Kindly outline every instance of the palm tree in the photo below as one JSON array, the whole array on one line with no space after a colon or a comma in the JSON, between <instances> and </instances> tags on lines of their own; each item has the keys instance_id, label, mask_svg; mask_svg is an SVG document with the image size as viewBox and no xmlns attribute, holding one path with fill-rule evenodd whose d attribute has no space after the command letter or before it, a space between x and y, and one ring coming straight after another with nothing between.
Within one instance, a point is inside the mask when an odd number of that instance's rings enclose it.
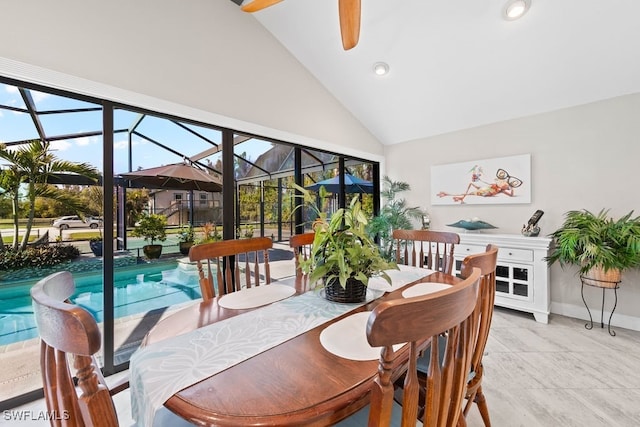
<instances>
[{"instance_id":1,"label":"palm tree","mask_svg":"<svg viewBox=\"0 0 640 427\"><path fill-rule=\"evenodd\" d=\"M4 189L11 199L13 224L14 228L14 234L13 245L14 249L17 248L19 227L18 221L19 213L19 207L20 187L24 180L16 166L13 164L3 169L0 170L0 187ZM4 242L2 242L2 247L4 247Z\"/></svg>"},{"instance_id":2,"label":"palm tree","mask_svg":"<svg viewBox=\"0 0 640 427\"><path fill-rule=\"evenodd\" d=\"M27 198L29 202L29 208L25 233L19 248L21 250L26 248L33 223L35 210L35 201L38 196L59 201L64 203L76 210L82 210L82 204L80 200L70 196L53 185L48 184L52 176L59 173L72 173L92 179L97 181L101 173L94 167L87 163L78 163L61 160L49 151L50 143L39 140L31 140L25 146L12 150L8 148L4 144L0 145L0 158L11 162L9 168L3 171L2 176L10 188L3 187L12 196L14 228L14 248L18 249L18 213L21 184L27 184Z\"/></svg>"},{"instance_id":3,"label":"palm tree","mask_svg":"<svg viewBox=\"0 0 640 427\"><path fill-rule=\"evenodd\" d=\"M425 212L418 207L408 207L405 199L401 198L397 198L397 194L401 192L410 191L410 186L407 182L393 181L387 176L383 177L383 191L381 191L382 198L386 200L386 204L381 208L379 215L372 219L369 225L369 233L376 235L380 238L381 244L381 253L389 259L393 259L394 251L394 242L392 238L392 232L396 229L409 229L413 228L412 219L420 219Z\"/></svg>"}]
</instances>

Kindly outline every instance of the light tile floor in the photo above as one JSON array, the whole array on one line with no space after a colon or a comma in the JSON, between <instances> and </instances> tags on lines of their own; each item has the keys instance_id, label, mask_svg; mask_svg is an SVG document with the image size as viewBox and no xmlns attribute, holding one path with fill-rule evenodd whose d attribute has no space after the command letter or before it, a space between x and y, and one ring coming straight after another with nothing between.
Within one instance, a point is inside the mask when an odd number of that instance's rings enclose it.
<instances>
[{"instance_id":1,"label":"light tile floor","mask_svg":"<svg viewBox=\"0 0 640 427\"><path fill-rule=\"evenodd\" d=\"M484 362L485 368L484 389L494 427L556 427L608 427L640 427L640 332L614 328L618 336L612 337L598 325L592 330L586 330L582 320L552 315L548 326L535 322L532 316L509 310L496 308ZM129 394L125 391L115 398L122 427L131 425ZM4 413L0 424L24 427L48 425L46 422L9 421ZM476 408L472 408L467 420L470 427L479 427L483 425ZM44 401L38 401L16 409L31 411L35 414L44 410Z\"/></svg>"}]
</instances>

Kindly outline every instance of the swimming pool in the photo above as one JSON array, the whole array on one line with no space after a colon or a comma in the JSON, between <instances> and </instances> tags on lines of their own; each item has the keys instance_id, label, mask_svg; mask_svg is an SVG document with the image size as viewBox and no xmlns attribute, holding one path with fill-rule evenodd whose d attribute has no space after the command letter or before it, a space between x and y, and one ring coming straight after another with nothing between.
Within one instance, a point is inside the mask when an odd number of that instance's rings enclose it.
<instances>
[{"instance_id":1,"label":"swimming pool","mask_svg":"<svg viewBox=\"0 0 640 427\"><path fill-rule=\"evenodd\" d=\"M114 277L114 318L120 318L143 313L153 310L201 298L197 272L193 264L171 261L116 269ZM0 345L5 345L38 337L29 291L35 281L31 281L0 287ZM102 282L102 272L95 274L74 274L76 292L72 298L75 303L85 308L100 322L104 320Z\"/></svg>"}]
</instances>

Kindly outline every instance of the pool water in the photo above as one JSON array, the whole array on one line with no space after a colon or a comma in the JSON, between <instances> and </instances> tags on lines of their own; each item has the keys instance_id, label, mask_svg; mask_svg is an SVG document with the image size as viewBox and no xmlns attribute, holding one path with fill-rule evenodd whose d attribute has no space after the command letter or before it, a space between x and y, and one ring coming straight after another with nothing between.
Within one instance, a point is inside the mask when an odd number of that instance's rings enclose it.
<instances>
[{"instance_id":1,"label":"pool water","mask_svg":"<svg viewBox=\"0 0 640 427\"><path fill-rule=\"evenodd\" d=\"M194 265L172 261L172 262L147 265L140 265L116 270L114 280L114 318L120 318L143 313L153 310L201 298L197 272ZM29 291L34 281L13 285L0 285L0 345L5 345L38 337ZM104 318L103 304L102 277L101 272L96 274L73 275L76 286L76 292L71 300L91 313L98 322L102 322Z\"/></svg>"}]
</instances>

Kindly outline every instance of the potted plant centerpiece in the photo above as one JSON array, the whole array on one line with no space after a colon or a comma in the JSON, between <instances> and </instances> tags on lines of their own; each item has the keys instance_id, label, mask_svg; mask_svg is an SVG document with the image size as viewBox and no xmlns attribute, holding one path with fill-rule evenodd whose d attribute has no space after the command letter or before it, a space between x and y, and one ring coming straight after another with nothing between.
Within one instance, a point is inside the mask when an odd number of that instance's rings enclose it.
<instances>
[{"instance_id":1,"label":"potted plant centerpiece","mask_svg":"<svg viewBox=\"0 0 640 427\"><path fill-rule=\"evenodd\" d=\"M194 245L195 237L194 227L190 224L187 226L183 226L178 234L179 244L179 250L182 255L188 255L190 248Z\"/></svg>"},{"instance_id":2,"label":"potted plant centerpiece","mask_svg":"<svg viewBox=\"0 0 640 427\"><path fill-rule=\"evenodd\" d=\"M295 186L303 195L306 205L314 210L317 215L313 228L315 235L309 259L300 259L301 270L308 274L310 283L323 283L325 295L328 300L339 302L363 302L366 298L366 288L370 277L379 275L391 283L390 278L384 270L397 269L396 263L385 260L381 255L378 247L365 230L368 221L358 198L354 198L348 207L339 209L328 220L326 212L320 212L314 203L309 191L301 187ZM323 186L318 194L322 198L327 196Z\"/></svg>"},{"instance_id":3,"label":"potted plant centerpiece","mask_svg":"<svg viewBox=\"0 0 640 427\"><path fill-rule=\"evenodd\" d=\"M621 280L621 274L624 270L640 266L640 217L632 217L633 211L616 220L608 216L608 210L601 210L597 215L585 210L577 211L573 210L566 213L564 222L561 227L550 235L555 241L555 246L550 254L546 259L549 265L559 261L560 266L574 265L579 267L579 272L584 283L593 286L616 288Z\"/></svg>"},{"instance_id":4,"label":"potted plant centerpiece","mask_svg":"<svg viewBox=\"0 0 640 427\"><path fill-rule=\"evenodd\" d=\"M148 259L155 259L159 258L162 252L162 245L154 243L156 240L161 241L166 241L166 233L165 228L167 225L167 221L165 215L153 214L143 214L143 215L134 228L131 234L135 237L143 237L145 241L149 241L150 244L143 246L143 252Z\"/></svg>"}]
</instances>

